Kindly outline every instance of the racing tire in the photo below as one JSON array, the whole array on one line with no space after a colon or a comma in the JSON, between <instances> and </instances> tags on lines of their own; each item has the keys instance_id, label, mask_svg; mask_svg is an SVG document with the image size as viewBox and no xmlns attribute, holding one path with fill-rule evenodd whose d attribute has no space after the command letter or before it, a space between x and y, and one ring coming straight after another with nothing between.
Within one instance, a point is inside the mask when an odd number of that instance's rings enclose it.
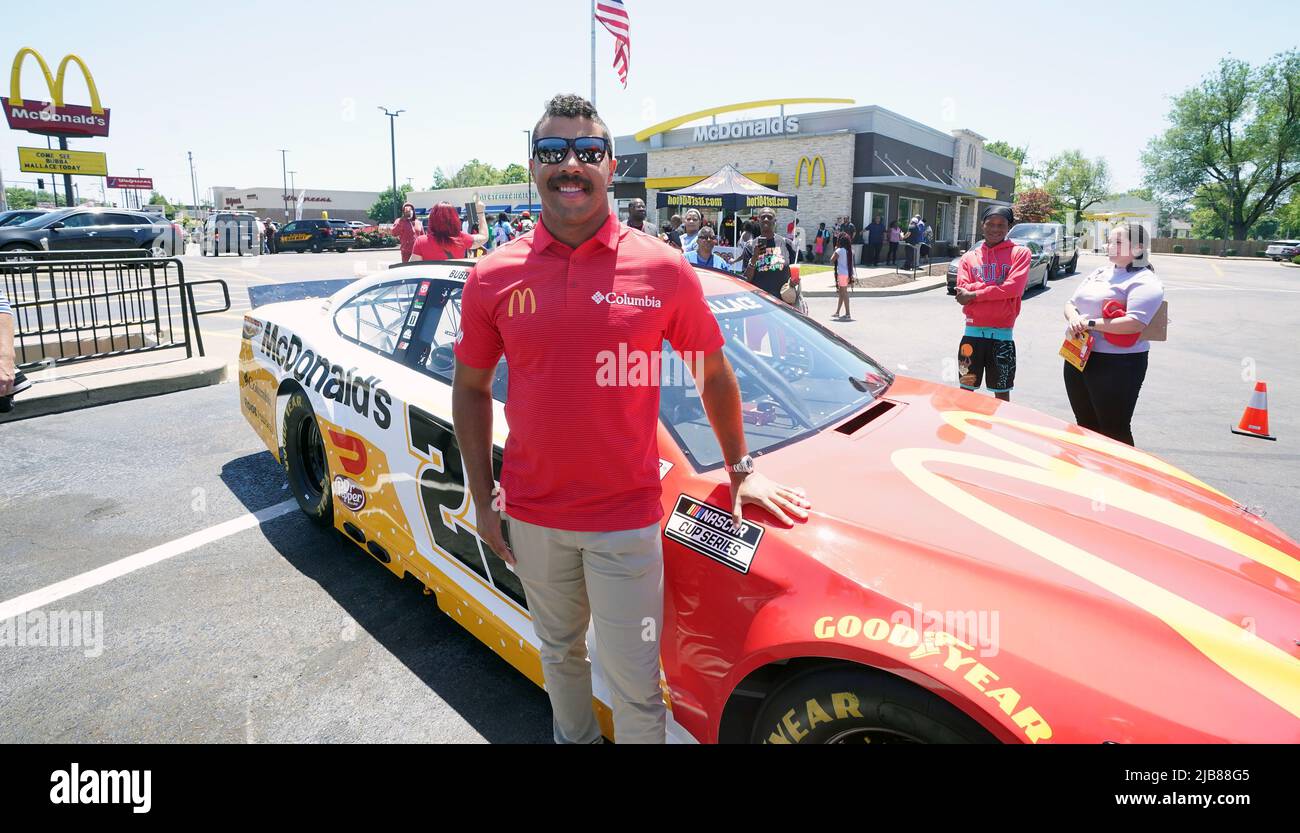
<instances>
[{"instance_id":1,"label":"racing tire","mask_svg":"<svg viewBox=\"0 0 1300 833\"><path fill-rule=\"evenodd\" d=\"M289 397L285 412L282 439L282 455L290 489L300 508L314 523L328 527L333 525L333 507L328 462L318 422L307 396L301 390L295 390Z\"/></svg>"},{"instance_id":2,"label":"racing tire","mask_svg":"<svg viewBox=\"0 0 1300 833\"><path fill-rule=\"evenodd\" d=\"M808 671L794 677L768 696L754 724L750 741L754 743L838 744L889 743L997 743L993 735L953 705L908 682L881 671L864 668L839 668Z\"/></svg>"}]
</instances>

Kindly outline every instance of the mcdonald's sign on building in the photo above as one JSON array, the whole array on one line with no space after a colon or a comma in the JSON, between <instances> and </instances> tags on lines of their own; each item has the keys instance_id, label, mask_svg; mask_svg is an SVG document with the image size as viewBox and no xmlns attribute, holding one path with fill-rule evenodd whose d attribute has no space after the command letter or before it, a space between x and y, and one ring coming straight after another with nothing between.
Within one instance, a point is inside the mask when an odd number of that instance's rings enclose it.
<instances>
[{"instance_id":1,"label":"mcdonald's sign on building","mask_svg":"<svg viewBox=\"0 0 1300 833\"><path fill-rule=\"evenodd\" d=\"M795 179L795 187L799 186L803 177L803 171L807 168L807 185L812 186L816 173L820 167L821 187L826 187L826 171L824 159L819 154L810 159L806 156L801 157L797 165Z\"/></svg>"},{"instance_id":2,"label":"mcdonald's sign on building","mask_svg":"<svg viewBox=\"0 0 1300 833\"><path fill-rule=\"evenodd\" d=\"M56 73L52 73L46 61L36 50L26 47L19 50L12 65L8 98L0 98L10 128L44 135L92 137L108 136L110 111L102 106L94 79L83 60L75 54L65 55L58 65ZM22 97L21 80L25 61L28 56L34 58L43 76L51 101ZM90 106L66 104L64 100L65 81L69 64L75 64L83 77L89 92Z\"/></svg>"}]
</instances>

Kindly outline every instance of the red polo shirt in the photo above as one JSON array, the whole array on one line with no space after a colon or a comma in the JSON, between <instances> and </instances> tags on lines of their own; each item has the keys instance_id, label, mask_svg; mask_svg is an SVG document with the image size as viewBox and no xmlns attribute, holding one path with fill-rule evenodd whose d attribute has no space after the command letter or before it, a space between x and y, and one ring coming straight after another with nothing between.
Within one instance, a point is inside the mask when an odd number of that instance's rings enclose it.
<instances>
[{"instance_id":1,"label":"red polo shirt","mask_svg":"<svg viewBox=\"0 0 1300 833\"><path fill-rule=\"evenodd\" d=\"M551 528L581 531L614 531L644 527L662 518L657 441L659 389L657 384L618 385L607 371L618 356L652 356L667 339L675 351L707 354L722 348L723 338L695 273L678 252L656 238L621 225L613 213L595 235L575 249L556 241L541 221L533 231L491 253L472 268L462 298L462 331L455 349L458 360L477 368L492 368L504 353L509 369L506 416L509 427L501 478L511 517ZM625 382L638 376L625 371L612 377Z\"/></svg>"}]
</instances>

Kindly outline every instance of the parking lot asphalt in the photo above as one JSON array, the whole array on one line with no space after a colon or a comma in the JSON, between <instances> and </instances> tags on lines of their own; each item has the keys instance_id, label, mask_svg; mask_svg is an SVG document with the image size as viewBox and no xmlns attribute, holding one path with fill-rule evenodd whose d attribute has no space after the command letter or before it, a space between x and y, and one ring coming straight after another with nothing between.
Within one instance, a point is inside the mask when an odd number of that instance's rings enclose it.
<instances>
[{"instance_id":1,"label":"parking lot asphalt","mask_svg":"<svg viewBox=\"0 0 1300 833\"><path fill-rule=\"evenodd\" d=\"M288 500L284 474L239 415L236 385L227 384L0 426L0 481L0 621L21 609L76 612L87 625L80 646L0 646L0 742L75 741L394 741L547 742L551 734L546 695L439 611L434 601L328 531L311 525ZM1133 428L1139 445L1223 490L1300 538L1300 491L1295 444L1300 438L1300 383L1293 359L1300 308L1300 272L1269 263L1156 258L1170 300L1170 341L1156 346ZM955 384L955 351L962 328L961 308L942 291L854 303L854 323L829 323L834 299L812 299L811 314L899 373ZM205 336L233 357L249 284L354 276L393 262L396 252L184 259L188 276L218 276L231 282L234 310L204 319ZM1085 255L1078 273L1029 294L1016 328L1020 367L1012 400L1069 419L1060 369L1061 308L1085 272L1104 261ZM1231 434L1256 377L1268 381L1274 444Z\"/></svg>"}]
</instances>

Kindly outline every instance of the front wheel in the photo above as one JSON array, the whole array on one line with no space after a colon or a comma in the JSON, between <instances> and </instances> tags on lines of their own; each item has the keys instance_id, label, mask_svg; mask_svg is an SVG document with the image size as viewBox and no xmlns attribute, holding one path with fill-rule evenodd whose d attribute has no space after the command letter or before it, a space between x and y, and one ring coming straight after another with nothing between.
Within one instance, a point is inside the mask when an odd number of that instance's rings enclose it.
<instances>
[{"instance_id":1,"label":"front wheel","mask_svg":"<svg viewBox=\"0 0 1300 833\"><path fill-rule=\"evenodd\" d=\"M303 391L296 391L290 395L285 413L281 449L289 487L301 509L312 521L323 526L331 526L333 521L333 508L328 463L320 428L309 401Z\"/></svg>"},{"instance_id":2,"label":"front wheel","mask_svg":"<svg viewBox=\"0 0 1300 833\"><path fill-rule=\"evenodd\" d=\"M753 727L751 743L843 744L922 743L993 743L997 741L990 733L950 703L890 674L867 668L840 668L811 671L794 677L768 697Z\"/></svg>"}]
</instances>

